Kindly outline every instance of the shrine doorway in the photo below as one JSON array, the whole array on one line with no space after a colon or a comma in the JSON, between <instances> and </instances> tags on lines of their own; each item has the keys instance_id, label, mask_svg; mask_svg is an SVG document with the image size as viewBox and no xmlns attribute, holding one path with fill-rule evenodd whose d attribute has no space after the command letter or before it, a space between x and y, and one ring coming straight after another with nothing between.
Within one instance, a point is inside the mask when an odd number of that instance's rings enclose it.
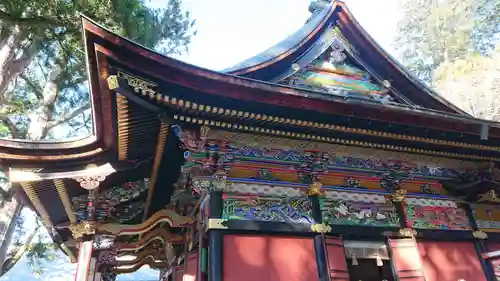
<instances>
[{"instance_id":1,"label":"shrine doorway","mask_svg":"<svg viewBox=\"0 0 500 281\"><path fill-rule=\"evenodd\" d=\"M384 242L376 242L356 241L346 240L344 243L344 250L345 252L350 281L395 281L390 259L388 253L386 245Z\"/></svg>"}]
</instances>

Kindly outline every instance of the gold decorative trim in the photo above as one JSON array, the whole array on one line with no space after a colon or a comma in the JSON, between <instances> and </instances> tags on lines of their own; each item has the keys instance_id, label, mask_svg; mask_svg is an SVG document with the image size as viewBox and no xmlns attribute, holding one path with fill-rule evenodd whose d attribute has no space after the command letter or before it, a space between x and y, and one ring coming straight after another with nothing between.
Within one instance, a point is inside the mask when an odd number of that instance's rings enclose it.
<instances>
[{"instance_id":1,"label":"gold decorative trim","mask_svg":"<svg viewBox=\"0 0 500 281\"><path fill-rule=\"evenodd\" d=\"M332 231L332 228L329 226L323 223L319 224L312 224L311 226L311 230L314 232L323 233L327 233Z\"/></svg>"},{"instance_id":2,"label":"gold decorative trim","mask_svg":"<svg viewBox=\"0 0 500 281\"><path fill-rule=\"evenodd\" d=\"M478 239L483 240L487 239L488 237L487 233L486 233L482 231L478 230L479 231L474 231L473 234L474 238Z\"/></svg>"},{"instance_id":3,"label":"gold decorative trim","mask_svg":"<svg viewBox=\"0 0 500 281\"><path fill-rule=\"evenodd\" d=\"M399 234L402 236L409 237L415 237L417 235L417 231L411 228L403 228L399 230Z\"/></svg>"},{"instance_id":4,"label":"gold decorative trim","mask_svg":"<svg viewBox=\"0 0 500 281\"><path fill-rule=\"evenodd\" d=\"M134 92L140 93L145 96L150 96L148 97L153 98L156 92L153 87L156 87L157 85L156 83L148 81L134 75L133 75L119 71L118 70L117 75L117 76L126 80L128 85L133 88Z\"/></svg>"},{"instance_id":5,"label":"gold decorative trim","mask_svg":"<svg viewBox=\"0 0 500 281\"><path fill-rule=\"evenodd\" d=\"M117 139L118 145L118 152L119 160L127 160L128 154L128 147L129 125L128 102L127 98L117 93L116 96L117 120L118 140Z\"/></svg>"},{"instance_id":6,"label":"gold decorative trim","mask_svg":"<svg viewBox=\"0 0 500 281\"><path fill-rule=\"evenodd\" d=\"M228 229L228 227L222 224L228 220L223 219L211 218L209 218L207 223L206 224L206 230L215 229Z\"/></svg>"},{"instance_id":7,"label":"gold decorative trim","mask_svg":"<svg viewBox=\"0 0 500 281\"><path fill-rule=\"evenodd\" d=\"M72 232L72 236L76 239L78 239L86 235L90 235L95 234L95 226L92 222L86 221L82 221L80 222L75 224L71 224L69 227L70 231Z\"/></svg>"},{"instance_id":8,"label":"gold decorative trim","mask_svg":"<svg viewBox=\"0 0 500 281\"><path fill-rule=\"evenodd\" d=\"M56 185L56 189L65 209L66 212L71 224L75 224L77 222L76 217L73 212L70 199L69 198L66 187L62 179L55 179L54 182L55 187Z\"/></svg>"},{"instance_id":9,"label":"gold decorative trim","mask_svg":"<svg viewBox=\"0 0 500 281\"><path fill-rule=\"evenodd\" d=\"M174 119L184 122L228 129L235 129L255 133L263 133L280 136L306 139L310 140L341 144L346 145L354 145L364 147L400 151L413 153L437 155L440 156L482 160L491 161L500 161L500 158L496 157L490 157L446 152L420 149L394 145L381 144L362 141L341 139L340 138L328 137L302 133L298 133L287 131L278 130L251 126L210 120L194 117L174 114Z\"/></svg>"},{"instance_id":10,"label":"gold decorative trim","mask_svg":"<svg viewBox=\"0 0 500 281\"><path fill-rule=\"evenodd\" d=\"M389 200L392 202L403 202L405 199L407 194L407 190L403 188L399 188L399 189L394 190L392 194L390 195Z\"/></svg>"},{"instance_id":11,"label":"gold decorative trim","mask_svg":"<svg viewBox=\"0 0 500 281\"><path fill-rule=\"evenodd\" d=\"M107 79L108 87L110 90L114 90L118 88L119 86L118 80L116 75L109 75Z\"/></svg>"},{"instance_id":12,"label":"gold decorative trim","mask_svg":"<svg viewBox=\"0 0 500 281\"><path fill-rule=\"evenodd\" d=\"M191 110L189 111L217 114L225 116L266 121L272 123L298 126L301 127L309 127L338 132L352 133L387 138L419 142L457 147L471 148L480 150L495 151L500 151L500 147L496 147L484 145L473 144L462 142L444 140L407 135L364 129L310 121L294 119L283 117L264 114L259 114L251 112L247 112L226 108L222 108L209 105L200 104L187 100L180 99L163 94L156 91L151 87L156 87L156 84L126 73L118 72L118 76L126 79L130 87L134 88L135 91L159 103L175 106L181 109Z\"/></svg>"},{"instance_id":13,"label":"gold decorative trim","mask_svg":"<svg viewBox=\"0 0 500 281\"><path fill-rule=\"evenodd\" d=\"M36 210L40 215L43 219L46 226L49 229L53 227L53 224L45 208L41 203L39 198L31 183L29 182L21 182L20 184L35 208Z\"/></svg>"},{"instance_id":14,"label":"gold decorative trim","mask_svg":"<svg viewBox=\"0 0 500 281\"><path fill-rule=\"evenodd\" d=\"M321 188L323 185L323 183L319 181L314 181L314 182L310 184L306 192L307 195L310 196L318 196L322 194Z\"/></svg>"},{"instance_id":15,"label":"gold decorative trim","mask_svg":"<svg viewBox=\"0 0 500 281\"><path fill-rule=\"evenodd\" d=\"M158 132L156 151L152 170L151 174L151 178L148 189L148 194L143 216L143 220L146 220L149 210L152 198L157 180L158 172L161 162L162 157L165 149L165 145L168 135L169 124L163 121L162 120L160 127L159 134Z\"/></svg>"}]
</instances>

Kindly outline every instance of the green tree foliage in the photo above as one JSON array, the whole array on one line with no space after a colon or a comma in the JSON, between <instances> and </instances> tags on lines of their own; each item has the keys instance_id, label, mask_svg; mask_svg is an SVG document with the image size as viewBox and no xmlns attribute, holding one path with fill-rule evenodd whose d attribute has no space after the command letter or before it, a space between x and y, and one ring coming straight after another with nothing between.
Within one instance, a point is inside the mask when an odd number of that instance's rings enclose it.
<instances>
[{"instance_id":1,"label":"green tree foliage","mask_svg":"<svg viewBox=\"0 0 500 281\"><path fill-rule=\"evenodd\" d=\"M433 72L442 62L465 58L472 52L477 52L483 55L489 55L494 50L500 29L500 0L402 0L401 5L403 15L398 25L398 30L395 40L396 48L407 68L416 74L427 83L432 83Z\"/></svg>"},{"instance_id":2,"label":"green tree foliage","mask_svg":"<svg viewBox=\"0 0 500 281\"><path fill-rule=\"evenodd\" d=\"M402 7L403 15L398 25L398 32L395 38L395 45L404 65L425 82L435 88L438 92L464 110L476 117L499 120L500 106L498 99L499 91L500 65L498 44L500 40L500 0L402 0Z\"/></svg>"},{"instance_id":3,"label":"green tree foliage","mask_svg":"<svg viewBox=\"0 0 500 281\"><path fill-rule=\"evenodd\" d=\"M154 48L165 54L175 55L184 51L191 38L194 23L186 12L181 9L181 0L170 0L164 9L147 8L143 0L82 0L66 1L62 0L46 1L7 0L0 3L0 122L0 136L37 139L51 138L50 132L52 128L64 124L71 135L88 133L91 127L89 113L90 104L86 81L84 54L82 43L80 12L90 17L115 32L147 47Z\"/></svg>"},{"instance_id":4,"label":"green tree foliage","mask_svg":"<svg viewBox=\"0 0 500 281\"><path fill-rule=\"evenodd\" d=\"M88 91L81 27L80 12L117 33L143 45L168 55L178 55L186 51L191 38L195 33L193 29L194 23L189 14L182 9L182 0L173 0L165 1L165 7L160 9L149 8L144 0L1 0L0 5L0 137L12 138L47 139L91 134L90 98ZM39 226L29 233L24 233L22 223L17 223L18 237L26 237L17 241L12 252L0 271L0 275L5 274L24 254L37 273L40 273L41 261L53 258L54 245L39 238ZM9 197L9 193L2 189L0 193L0 197Z\"/></svg>"},{"instance_id":5,"label":"green tree foliage","mask_svg":"<svg viewBox=\"0 0 500 281\"><path fill-rule=\"evenodd\" d=\"M440 64L434 72L433 83L438 92L445 93L448 100L449 100L464 110L477 117L496 121L500 121L500 44L488 57L477 52L471 53L464 57L453 61L446 61Z\"/></svg>"}]
</instances>

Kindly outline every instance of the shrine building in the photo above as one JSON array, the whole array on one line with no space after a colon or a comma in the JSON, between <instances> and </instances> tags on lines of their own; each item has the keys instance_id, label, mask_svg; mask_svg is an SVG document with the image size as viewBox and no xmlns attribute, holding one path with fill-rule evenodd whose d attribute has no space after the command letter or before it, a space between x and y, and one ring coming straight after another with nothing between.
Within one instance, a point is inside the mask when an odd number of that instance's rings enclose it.
<instances>
[{"instance_id":1,"label":"shrine building","mask_svg":"<svg viewBox=\"0 0 500 281\"><path fill-rule=\"evenodd\" d=\"M500 279L500 169L500 127L498 123L474 118L450 103L427 87L380 47L360 25L342 2L317 0L310 5L311 17L302 28L275 46L225 71L212 71L161 55L119 36L84 16L82 22L95 133L82 139L61 141L0 140L0 157L14 188L21 190L27 203L41 217L51 236L72 262L78 262L75 281L112 281L119 274L134 272L145 265L161 270L161 279L171 281L398 281L491 281Z\"/></svg>"}]
</instances>

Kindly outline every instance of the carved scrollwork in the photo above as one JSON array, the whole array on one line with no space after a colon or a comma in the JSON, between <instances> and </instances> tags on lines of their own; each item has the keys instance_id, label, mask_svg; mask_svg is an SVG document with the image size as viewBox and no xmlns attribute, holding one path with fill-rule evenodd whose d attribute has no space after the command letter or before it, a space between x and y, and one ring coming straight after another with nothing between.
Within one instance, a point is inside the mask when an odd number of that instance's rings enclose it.
<instances>
[{"instance_id":1,"label":"carved scrollwork","mask_svg":"<svg viewBox=\"0 0 500 281\"><path fill-rule=\"evenodd\" d=\"M115 236L113 235L99 234L101 235L96 235L94 239L94 249L98 249L100 250L104 249L108 249L112 248L115 244Z\"/></svg>"},{"instance_id":2,"label":"carved scrollwork","mask_svg":"<svg viewBox=\"0 0 500 281\"><path fill-rule=\"evenodd\" d=\"M106 177L101 175L96 175L94 176L89 176L75 177L74 179L78 182L79 182L81 187L87 190L93 190L99 187L100 183L100 182L104 181Z\"/></svg>"}]
</instances>

